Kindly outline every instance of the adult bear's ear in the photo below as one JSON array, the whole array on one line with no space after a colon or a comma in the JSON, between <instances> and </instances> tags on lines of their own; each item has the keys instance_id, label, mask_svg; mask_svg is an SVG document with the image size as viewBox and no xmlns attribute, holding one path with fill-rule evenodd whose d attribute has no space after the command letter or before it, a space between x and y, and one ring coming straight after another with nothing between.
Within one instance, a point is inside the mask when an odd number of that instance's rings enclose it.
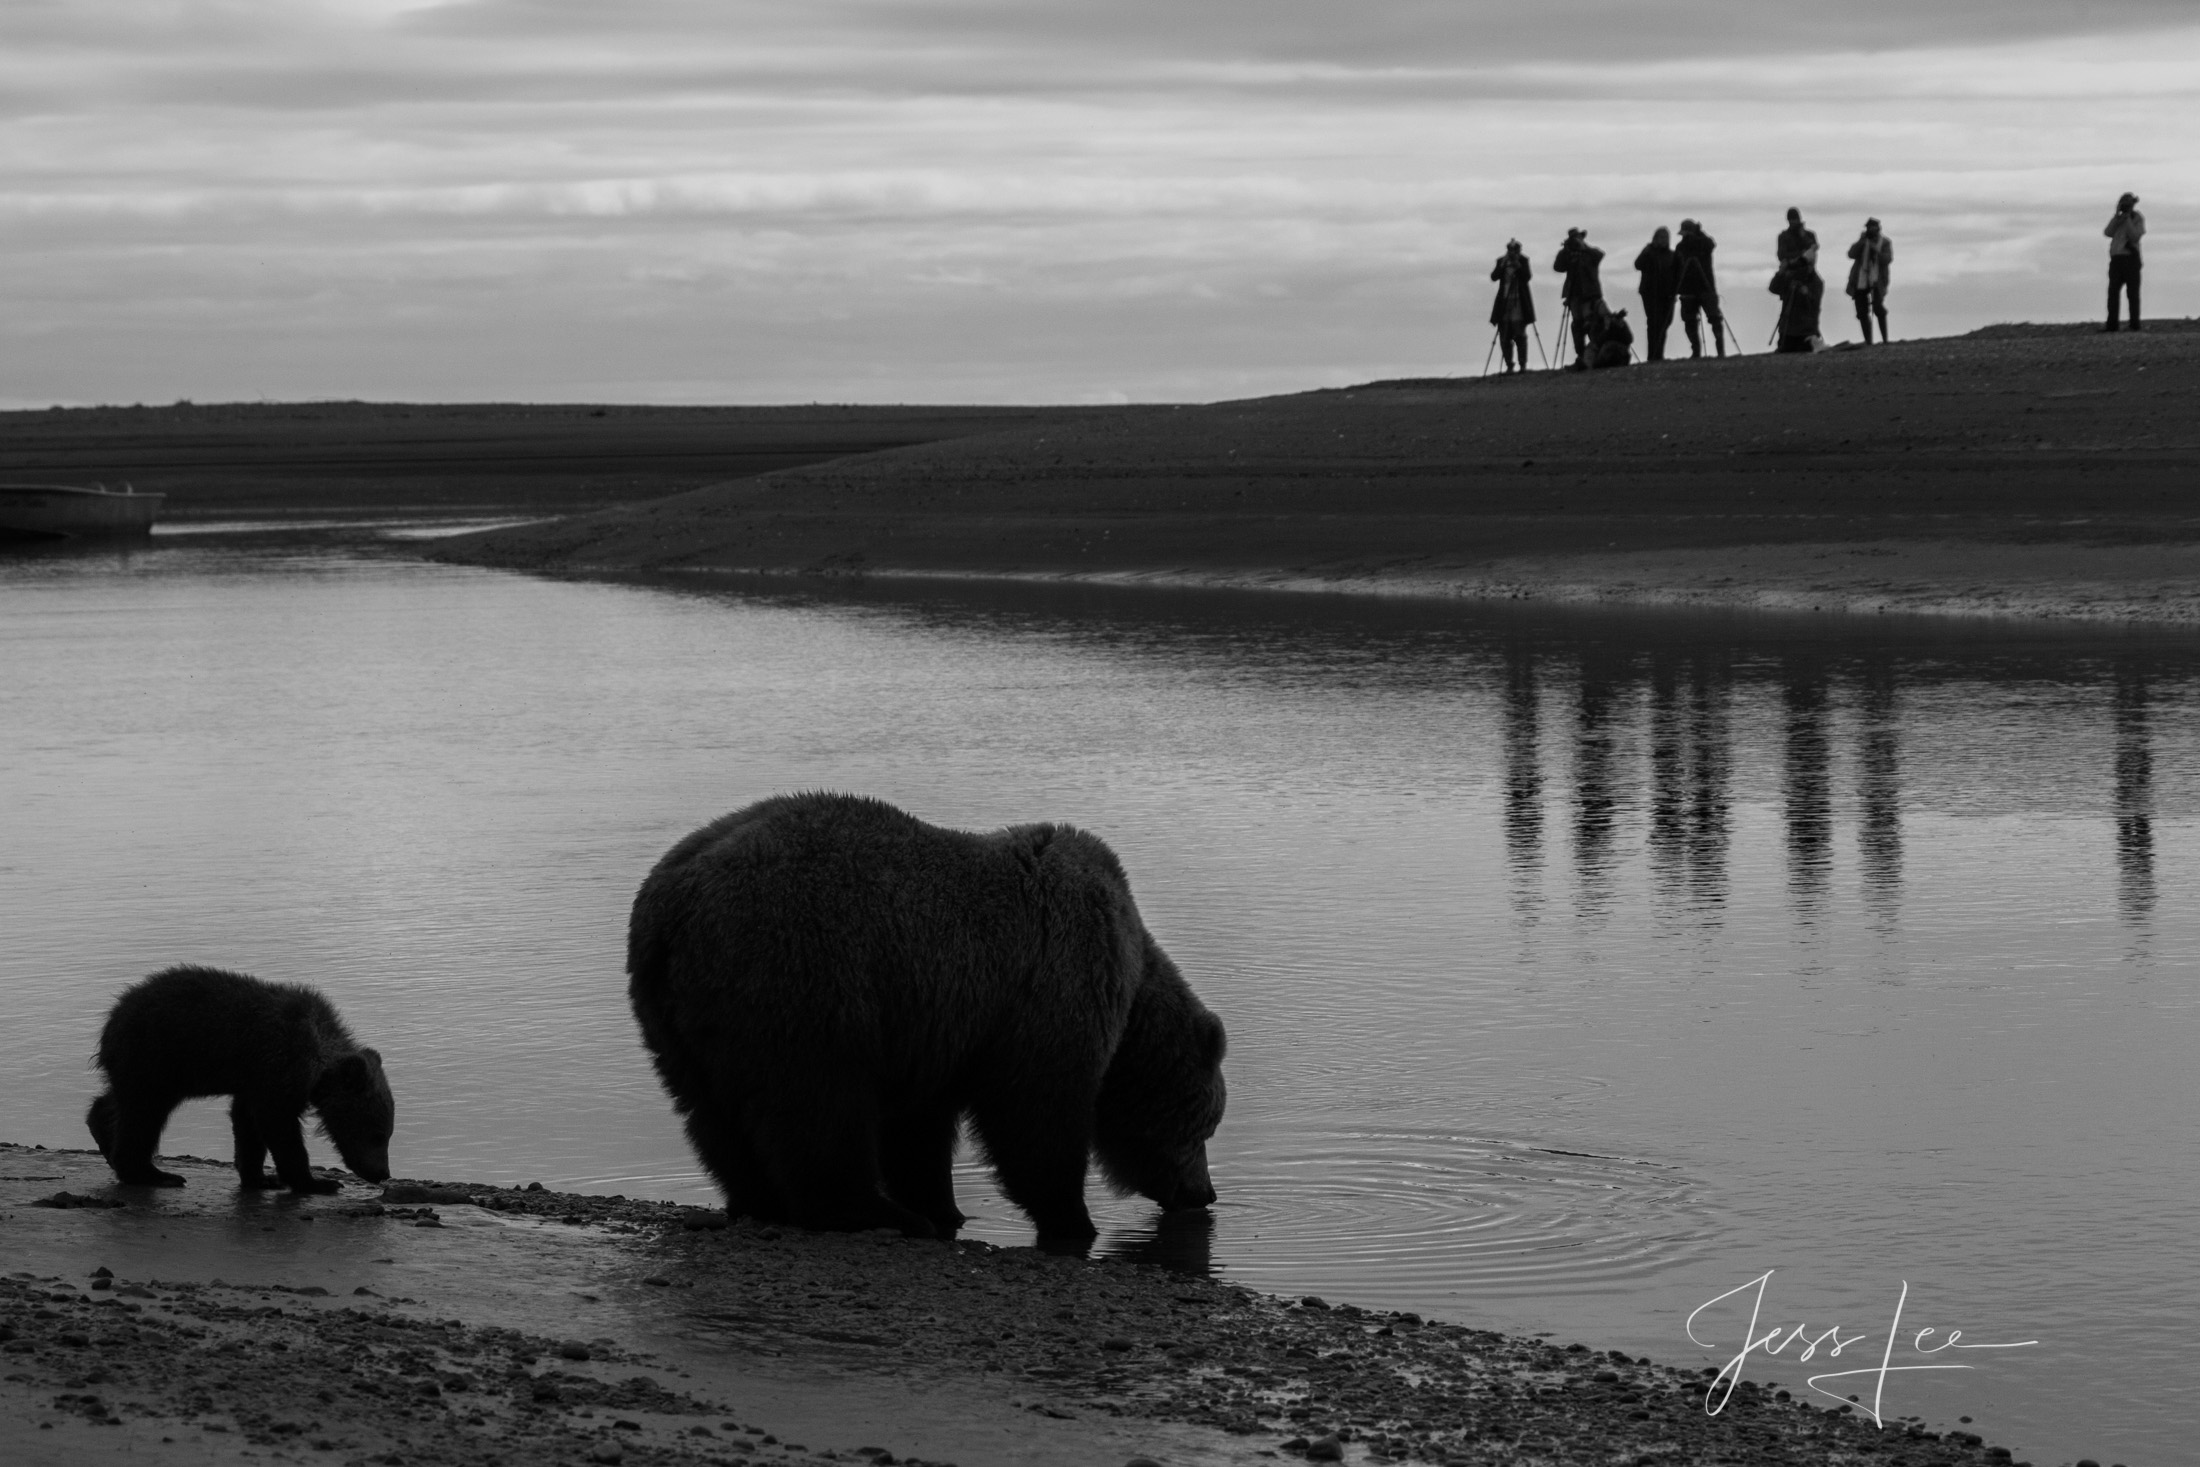
<instances>
[{"instance_id":1,"label":"adult bear's ear","mask_svg":"<svg viewBox=\"0 0 2200 1467\"><path fill-rule=\"evenodd\" d=\"M368 1047L362 1047L356 1052L371 1068L379 1070L383 1067L382 1058L378 1050Z\"/></svg>"},{"instance_id":2,"label":"adult bear's ear","mask_svg":"<svg viewBox=\"0 0 2200 1467\"><path fill-rule=\"evenodd\" d=\"M371 1073L367 1057L372 1051L364 1051L345 1055L333 1065L324 1077L325 1083L344 1089L364 1089L371 1083Z\"/></svg>"}]
</instances>

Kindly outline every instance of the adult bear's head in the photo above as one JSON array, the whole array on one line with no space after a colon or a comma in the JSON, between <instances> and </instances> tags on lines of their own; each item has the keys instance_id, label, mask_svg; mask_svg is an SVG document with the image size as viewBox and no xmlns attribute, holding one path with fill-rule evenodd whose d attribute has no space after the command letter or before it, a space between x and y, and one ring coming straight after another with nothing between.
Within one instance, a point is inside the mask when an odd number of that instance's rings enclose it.
<instances>
[{"instance_id":1,"label":"adult bear's head","mask_svg":"<svg viewBox=\"0 0 2200 1467\"><path fill-rule=\"evenodd\" d=\"M324 1135L335 1145L348 1168L369 1182L383 1182L389 1177L388 1144L394 1129L394 1099L377 1050L363 1047L338 1059L321 1076L309 1096Z\"/></svg>"},{"instance_id":2,"label":"adult bear's head","mask_svg":"<svg viewBox=\"0 0 2200 1467\"><path fill-rule=\"evenodd\" d=\"M1143 972L1126 1028L1105 1075L1096 1106L1094 1147L1104 1175L1120 1191L1144 1195L1170 1210L1206 1207L1215 1201L1205 1147L1222 1119L1227 1088L1220 1067L1227 1046L1223 1024L1195 996L1176 967L1150 936L1143 937Z\"/></svg>"}]
</instances>

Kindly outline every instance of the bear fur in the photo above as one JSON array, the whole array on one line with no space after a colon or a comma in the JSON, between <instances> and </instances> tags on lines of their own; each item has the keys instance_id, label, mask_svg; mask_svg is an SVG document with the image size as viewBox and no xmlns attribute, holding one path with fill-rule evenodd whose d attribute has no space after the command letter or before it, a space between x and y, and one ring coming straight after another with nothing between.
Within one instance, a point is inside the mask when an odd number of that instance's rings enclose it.
<instances>
[{"instance_id":1,"label":"bear fur","mask_svg":"<svg viewBox=\"0 0 2200 1467\"><path fill-rule=\"evenodd\" d=\"M196 965L165 968L123 991L103 1027L96 1058L110 1088L92 1102L87 1119L92 1136L120 1180L131 1185L182 1186L186 1179L154 1167L153 1154L171 1111L185 1099L229 1095L237 1174L247 1190L287 1184L294 1193L335 1193L341 1184L312 1175L299 1118L310 1105L349 1169L372 1183L386 1180L395 1104L377 1051L358 1045L328 1000L312 989ZM272 1152L280 1182L265 1175L261 1163Z\"/></svg>"},{"instance_id":2,"label":"bear fur","mask_svg":"<svg viewBox=\"0 0 2200 1467\"><path fill-rule=\"evenodd\" d=\"M909 1235L951 1237L966 1219L955 1205L950 1167L965 1115L1008 1197L1030 1216L1042 1238L1086 1242L1096 1234L1083 1198L1088 1161L1095 1155L1110 1183L1178 1210L1213 1202L1204 1146L1224 1113L1224 1030L1143 926L1118 859L1099 838L1067 826L1037 823L984 834L937 828L873 798L814 793L766 799L703 827L675 845L644 880L634 904L629 939L630 998L646 1044L700 1159L725 1193L729 1213L823 1229L896 1228Z\"/></svg>"}]
</instances>

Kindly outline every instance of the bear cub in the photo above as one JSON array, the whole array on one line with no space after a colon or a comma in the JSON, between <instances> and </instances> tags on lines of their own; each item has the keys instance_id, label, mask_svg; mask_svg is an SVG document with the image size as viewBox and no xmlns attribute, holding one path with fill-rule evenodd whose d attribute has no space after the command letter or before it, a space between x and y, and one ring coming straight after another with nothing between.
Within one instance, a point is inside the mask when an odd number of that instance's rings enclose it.
<instances>
[{"instance_id":1,"label":"bear cub","mask_svg":"<svg viewBox=\"0 0 2200 1467\"><path fill-rule=\"evenodd\" d=\"M966 1219L953 1199L951 1163L966 1116L1008 1197L1030 1216L1042 1238L1081 1243L1095 1236L1083 1192L1091 1158L1116 1188L1180 1210L1214 1202L1205 1149L1225 1110L1224 1030L1143 925L1118 858L1093 834L1045 823L980 834L932 826L878 800L821 793L768 799L705 826L674 846L644 881L633 907L629 941L630 998L648 1049L701 1161L723 1189L729 1212L824 1229L896 1228L908 1235L952 1237Z\"/></svg>"},{"instance_id":2,"label":"bear cub","mask_svg":"<svg viewBox=\"0 0 2200 1467\"><path fill-rule=\"evenodd\" d=\"M92 1135L117 1176L126 1185L182 1186L186 1179L153 1166L154 1151L170 1114L184 1099L230 1095L236 1169L246 1190L286 1185L296 1194L334 1194L341 1183L313 1176L299 1120L309 1105L350 1170L372 1183L386 1180L395 1106L378 1051L358 1045L328 1000L312 989L202 966L180 965L154 974L121 993L105 1022L95 1059L110 1088L92 1102L86 1119ZM261 1169L271 1152L280 1183Z\"/></svg>"}]
</instances>

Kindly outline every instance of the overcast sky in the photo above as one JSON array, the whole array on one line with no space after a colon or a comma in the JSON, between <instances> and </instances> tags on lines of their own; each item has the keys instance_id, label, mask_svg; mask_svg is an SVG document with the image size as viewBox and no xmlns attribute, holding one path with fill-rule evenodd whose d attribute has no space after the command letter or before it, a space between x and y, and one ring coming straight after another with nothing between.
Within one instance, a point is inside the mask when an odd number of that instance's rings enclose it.
<instances>
[{"instance_id":1,"label":"overcast sky","mask_svg":"<svg viewBox=\"0 0 2200 1467\"><path fill-rule=\"evenodd\" d=\"M700 402L1197 400L1482 367L1491 258L1516 234L1542 269L1571 224L1608 248L1607 294L1632 299L1631 257L1656 226L1693 214L1715 235L1728 307L1758 348L1777 311L1764 286L1783 209L1799 204L1836 257L1873 213L1897 243L1890 307L1898 335L1954 332L1997 320L2091 317L2104 294L2104 223L2123 188L2144 196L2149 314L2200 314L2200 10L2187 0L563 0L0 0L0 404L336 397ZM1855 330L1835 296L1828 335Z\"/></svg>"}]
</instances>

